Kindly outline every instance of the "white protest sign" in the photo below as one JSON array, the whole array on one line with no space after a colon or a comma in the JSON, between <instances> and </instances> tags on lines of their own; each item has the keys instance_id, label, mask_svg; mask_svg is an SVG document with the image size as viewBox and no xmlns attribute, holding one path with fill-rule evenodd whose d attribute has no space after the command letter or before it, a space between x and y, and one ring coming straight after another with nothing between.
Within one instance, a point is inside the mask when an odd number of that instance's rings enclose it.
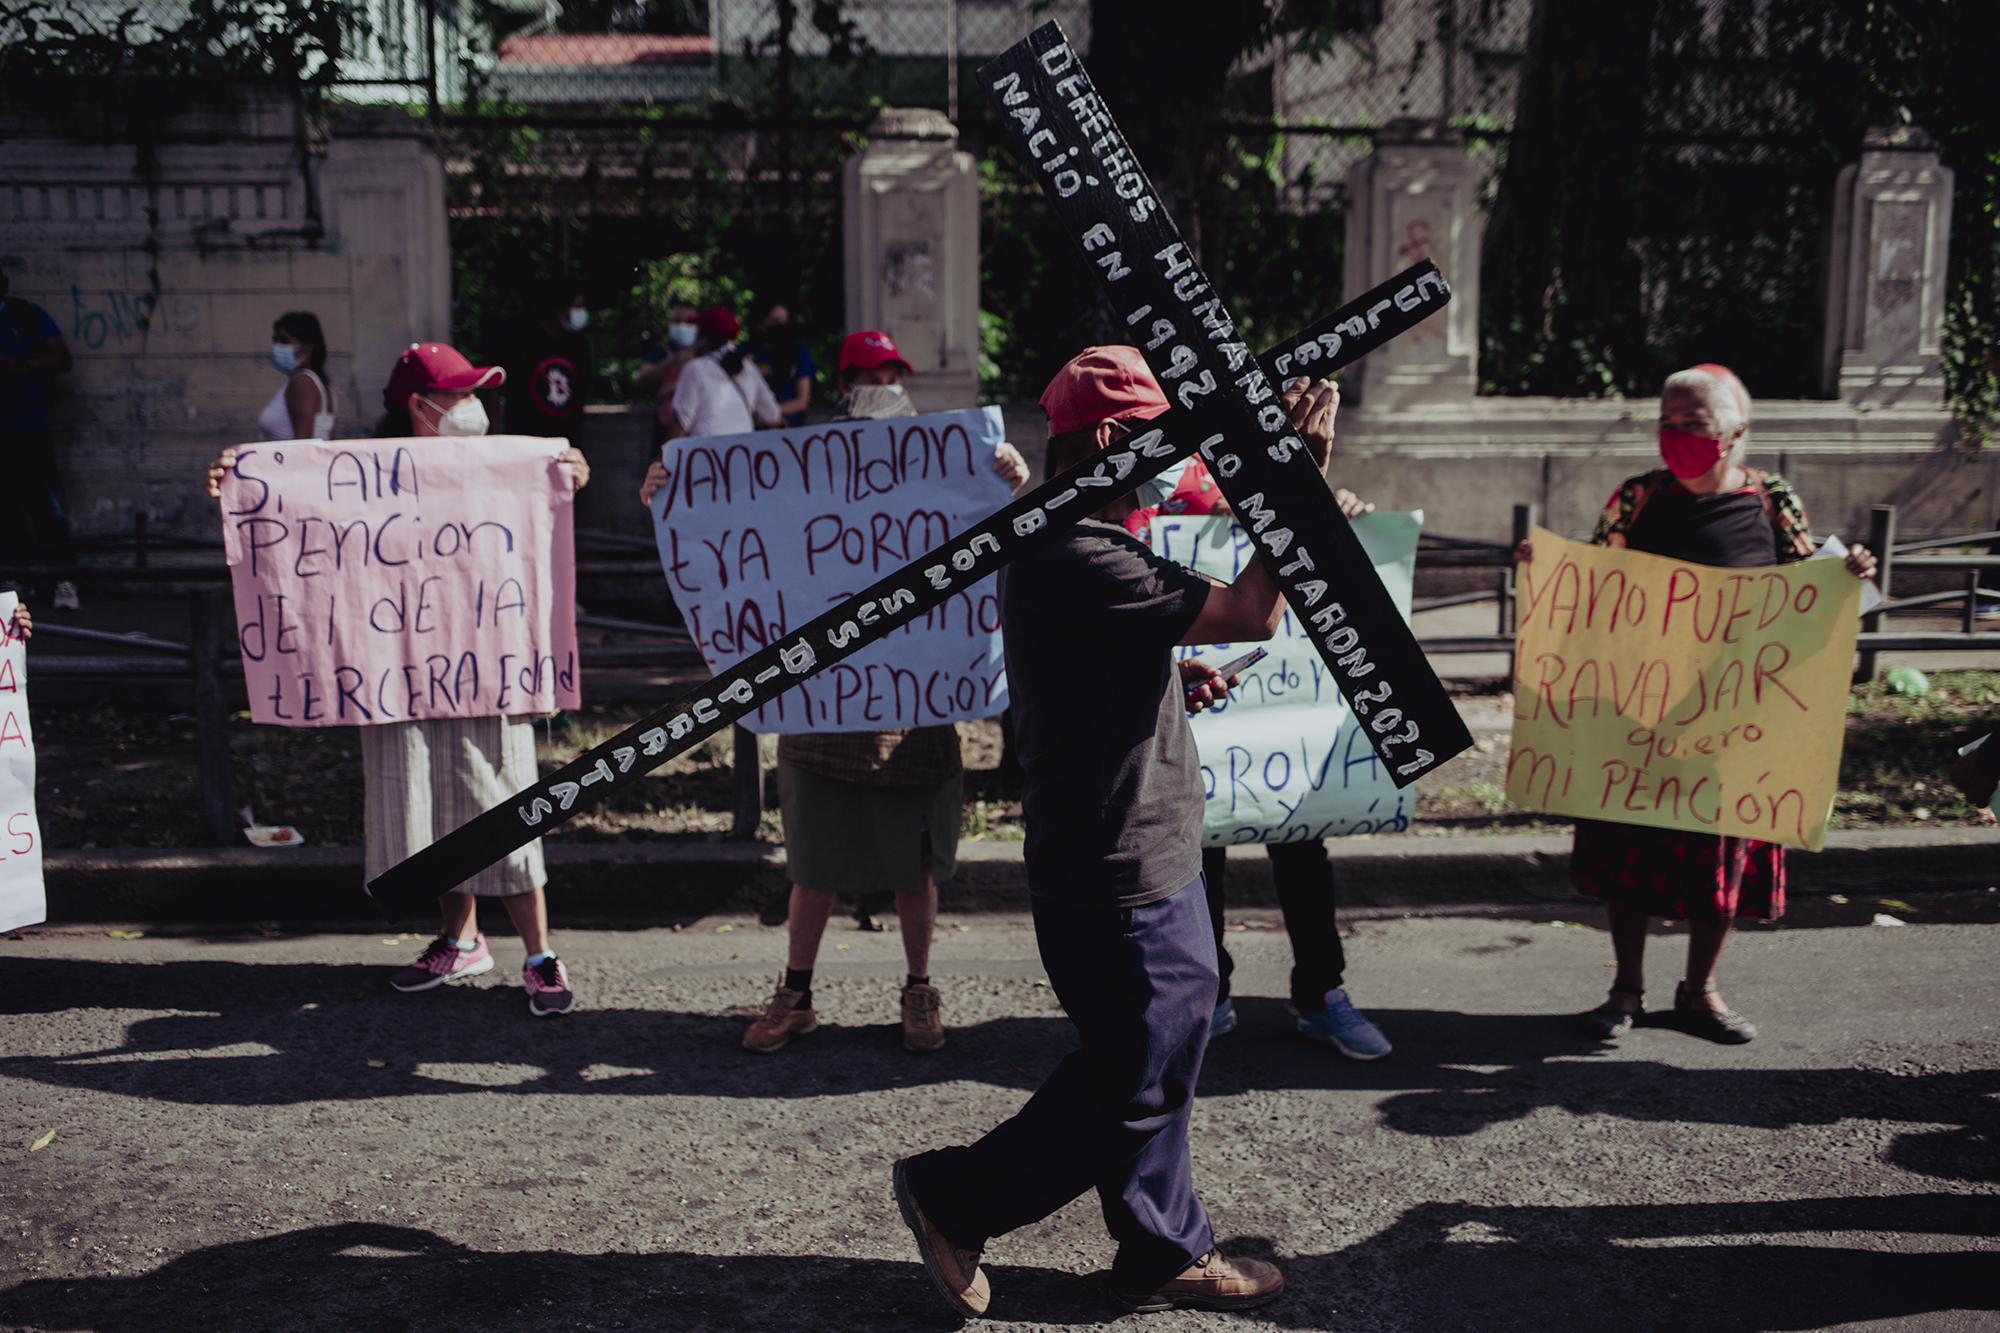
<instances>
[{"instance_id":1,"label":"white protest sign","mask_svg":"<svg viewBox=\"0 0 2000 1333\"><path fill-rule=\"evenodd\" d=\"M0 591L0 932L45 921L46 903L42 871L41 839L35 811L35 760L26 686L26 644L14 625L18 594Z\"/></svg>"},{"instance_id":2,"label":"white protest sign","mask_svg":"<svg viewBox=\"0 0 2000 1333\"><path fill-rule=\"evenodd\" d=\"M1311 840L1362 833L1401 832L1409 826L1415 790L1396 786L1304 630L1288 609L1264 659L1245 671L1230 701L1190 719L1201 758L1206 796L1203 842L1210 846ZM1231 582L1256 552L1250 536L1230 518L1160 516L1151 521L1151 542L1159 554L1226 582ZM1354 521L1354 530L1398 609L1408 618L1422 513L1371 513ZM1175 650L1221 667L1252 645L1214 645Z\"/></svg>"},{"instance_id":3,"label":"white protest sign","mask_svg":"<svg viewBox=\"0 0 2000 1333\"><path fill-rule=\"evenodd\" d=\"M710 669L719 673L972 526L1007 502L1010 488L993 471L997 449L1004 437L1000 409L984 408L671 441L662 452L671 480L653 498L656 539L670 591ZM960 588L920 619L770 701L743 721L753 732L851 732L947 723L996 715L1007 706L997 581L989 578ZM955 576L943 567L926 575L936 587Z\"/></svg>"}]
</instances>

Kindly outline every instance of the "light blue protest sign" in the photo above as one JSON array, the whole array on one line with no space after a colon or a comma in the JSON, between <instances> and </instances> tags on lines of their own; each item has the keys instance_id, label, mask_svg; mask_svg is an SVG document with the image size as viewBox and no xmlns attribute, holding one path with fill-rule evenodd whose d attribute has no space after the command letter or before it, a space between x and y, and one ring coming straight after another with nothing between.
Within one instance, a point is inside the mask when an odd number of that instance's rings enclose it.
<instances>
[{"instance_id":1,"label":"light blue protest sign","mask_svg":"<svg viewBox=\"0 0 2000 1333\"><path fill-rule=\"evenodd\" d=\"M1398 789L1305 633L1288 610L1265 658L1246 671L1231 700L1190 720L1201 758L1206 797L1203 841L1208 845L1269 843L1402 830L1409 826L1415 789ZM1151 543L1159 554L1226 582L1232 581L1256 552L1250 536L1230 518L1160 516L1151 523ZM1422 512L1372 513L1355 520L1354 528L1384 585L1407 620ZM1217 645L1175 650L1221 667L1251 645Z\"/></svg>"},{"instance_id":2,"label":"light blue protest sign","mask_svg":"<svg viewBox=\"0 0 2000 1333\"><path fill-rule=\"evenodd\" d=\"M668 587L710 669L719 673L970 527L1006 503L1011 491L993 470L1004 431L998 406L678 440L662 447L670 479L651 502L657 543ZM997 582L989 578L961 589L912 624L781 694L744 720L752 730L767 733L852 732L948 723L997 715L1007 704Z\"/></svg>"}]
</instances>

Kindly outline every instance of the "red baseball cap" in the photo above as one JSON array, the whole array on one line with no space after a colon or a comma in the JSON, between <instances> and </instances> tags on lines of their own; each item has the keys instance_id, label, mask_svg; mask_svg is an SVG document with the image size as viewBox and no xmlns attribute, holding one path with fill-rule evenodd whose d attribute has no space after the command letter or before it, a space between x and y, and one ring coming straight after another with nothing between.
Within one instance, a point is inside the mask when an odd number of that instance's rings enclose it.
<instances>
[{"instance_id":1,"label":"red baseball cap","mask_svg":"<svg viewBox=\"0 0 2000 1333\"><path fill-rule=\"evenodd\" d=\"M740 323L736 315L727 308L718 306L708 308L700 313L697 322L698 332L721 342L733 342L740 334Z\"/></svg>"},{"instance_id":2,"label":"red baseball cap","mask_svg":"<svg viewBox=\"0 0 2000 1333\"><path fill-rule=\"evenodd\" d=\"M1066 364L1051 381L1040 399L1051 435L1062 435L1090 428L1106 420L1147 420L1168 412L1171 407L1138 349L1127 345L1090 347Z\"/></svg>"},{"instance_id":3,"label":"red baseball cap","mask_svg":"<svg viewBox=\"0 0 2000 1333\"><path fill-rule=\"evenodd\" d=\"M877 330L860 330L849 333L840 344L837 365L838 371L842 376L851 370L867 370L891 363L900 364L906 373L912 373L912 368L891 337L885 332Z\"/></svg>"},{"instance_id":4,"label":"red baseball cap","mask_svg":"<svg viewBox=\"0 0 2000 1333\"><path fill-rule=\"evenodd\" d=\"M475 367L462 354L450 345L434 342L413 344L397 358L384 390L384 405L392 412L405 405L410 395L434 390L463 391L499 386L505 382L505 369L496 366Z\"/></svg>"}]
</instances>

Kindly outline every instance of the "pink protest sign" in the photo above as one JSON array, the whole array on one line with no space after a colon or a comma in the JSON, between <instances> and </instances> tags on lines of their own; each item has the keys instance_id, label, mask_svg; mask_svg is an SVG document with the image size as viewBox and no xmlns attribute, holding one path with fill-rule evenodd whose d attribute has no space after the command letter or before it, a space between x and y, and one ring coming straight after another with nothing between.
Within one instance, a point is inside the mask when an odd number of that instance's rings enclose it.
<instances>
[{"instance_id":1,"label":"pink protest sign","mask_svg":"<svg viewBox=\"0 0 2000 1333\"><path fill-rule=\"evenodd\" d=\"M504 437L308 442L238 446L236 468L222 486L222 520L248 693L255 722L296 727L369 725L431 718L550 713L579 702L575 618L572 484L568 470L555 462L562 440Z\"/></svg>"}]
</instances>

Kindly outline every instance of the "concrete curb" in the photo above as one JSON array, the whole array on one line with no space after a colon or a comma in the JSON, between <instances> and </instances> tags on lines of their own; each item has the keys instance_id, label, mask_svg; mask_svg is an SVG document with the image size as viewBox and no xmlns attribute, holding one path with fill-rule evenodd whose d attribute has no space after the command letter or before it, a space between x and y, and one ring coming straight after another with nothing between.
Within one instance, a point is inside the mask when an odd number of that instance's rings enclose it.
<instances>
[{"instance_id":1,"label":"concrete curb","mask_svg":"<svg viewBox=\"0 0 2000 1333\"><path fill-rule=\"evenodd\" d=\"M52 849L44 856L52 922L276 922L376 929L384 919L361 892L362 850L328 845L293 849ZM759 911L785 889L783 848L756 842L551 843L546 847L556 914L565 925L639 927L680 923L716 912ZM1343 904L1373 911L1499 910L1575 900L1567 881L1568 834L1353 838L1328 843ZM1944 828L1834 832L1824 852L1791 857L1790 892L1806 896L1848 891L1919 892L1984 888L2000 881L2000 830ZM1020 911L1028 902L1019 842L961 843L959 874L945 892L946 912ZM1274 903L1267 860L1258 847L1231 848L1230 898L1246 907Z\"/></svg>"}]
</instances>

